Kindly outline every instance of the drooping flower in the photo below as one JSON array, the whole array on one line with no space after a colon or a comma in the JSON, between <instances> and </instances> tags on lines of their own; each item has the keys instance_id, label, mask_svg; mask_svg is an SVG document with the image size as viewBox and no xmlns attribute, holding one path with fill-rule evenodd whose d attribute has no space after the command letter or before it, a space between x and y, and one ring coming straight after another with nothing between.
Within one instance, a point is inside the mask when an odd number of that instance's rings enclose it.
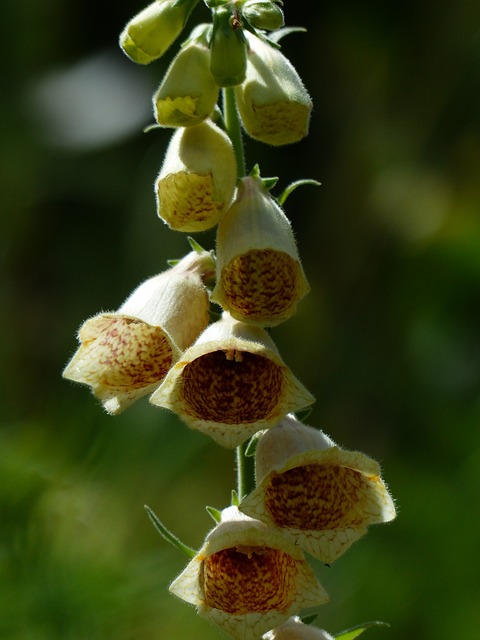
<instances>
[{"instance_id":1,"label":"drooping flower","mask_svg":"<svg viewBox=\"0 0 480 640\"><path fill-rule=\"evenodd\" d=\"M262 640L334 640L334 636L322 629L303 623L298 616L294 616L278 627L268 632L264 635Z\"/></svg>"},{"instance_id":2,"label":"drooping flower","mask_svg":"<svg viewBox=\"0 0 480 640\"><path fill-rule=\"evenodd\" d=\"M176 130L169 144L163 164L155 184L158 214L172 229L191 232L203 231L216 225L229 206L234 192L236 180L236 163L233 148L228 136L210 121L206 120L200 124Z\"/></svg>"},{"instance_id":3,"label":"drooping flower","mask_svg":"<svg viewBox=\"0 0 480 640\"><path fill-rule=\"evenodd\" d=\"M268 428L278 422L284 414L307 406L315 400L301 383L296 379L281 358L272 340L264 330L235 320L225 312L220 320L210 325L172 368L159 388L149 399L153 404L172 410L190 427L206 433L222 446L235 447L245 441L258 430Z\"/></svg>"},{"instance_id":4,"label":"drooping flower","mask_svg":"<svg viewBox=\"0 0 480 640\"><path fill-rule=\"evenodd\" d=\"M246 32L248 48L246 78L235 90L239 113L245 130L251 137L275 146L297 142L307 135L312 107L312 102L299 75L285 56L277 49L250 33Z\"/></svg>"},{"instance_id":5,"label":"drooping flower","mask_svg":"<svg viewBox=\"0 0 480 640\"><path fill-rule=\"evenodd\" d=\"M247 176L240 181L235 201L219 223L217 237L217 283L212 295L212 301L217 302L235 318L260 326L273 326L291 317L300 301L310 289L303 271L290 222L270 195L260 176Z\"/></svg>"},{"instance_id":6,"label":"drooping flower","mask_svg":"<svg viewBox=\"0 0 480 640\"><path fill-rule=\"evenodd\" d=\"M124 28L119 39L120 46L126 55L133 61L140 64L147 64L162 56L180 34L198 0L185 0L181 2L174 0L156 0L131 19Z\"/></svg>"},{"instance_id":7,"label":"drooping flower","mask_svg":"<svg viewBox=\"0 0 480 640\"><path fill-rule=\"evenodd\" d=\"M183 127L198 124L210 116L218 100L219 88L209 70L210 54L205 35L206 25L199 25L192 33L189 40L179 52L172 62L153 98L154 114L158 123L165 127Z\"/></svg>"},{"instance_id":8,"label":"drooping flower","mask_svg":"<svg viewBox=\"0 0 480 640\"><path fill-rule=\"evenodd\" d=\"M292 416L287 416L260 437L256 451L256 489L239 504L241 511L270 525L279 527L309 553L327 563L334 561L355 541L366 533L368 525L390 521L396 516L394 503L381 476L379 465L375 461L361 453L340 449L330 438L320 431L302 424Z\"/></svg>"},{"instance_id":9,"label":"drooping flower","mask_svg":"<svg viewBox=\"0 0 480 640\"><path fill-rule=\"evenodd\" d=\"M152 392L161 382L171 367L179 358L182 350L189 346L209 323L209 303L207 291L202 281L202 275L213 270L213 261L208 252L198 253L193 251L182 259L177 265L139 285L116 312L99 314L86 321L79 330L80 346L63 372L65 378L89 385L108 413L118 414L139 398Z\"/></svg>"},{"instance_id":10,"label":"drooping flower","mask_svg":"<svg viewBox=\"0 0 480 640\"><path fill-rule=\"evenodd\" d=\"M237 640L256 640L265 632L306 608L326 603L329 597L316 579L301 550L278 531L240 513L236 507L229 507L222 512L221 522L207 535L204 545L185 569L170 586L170 591L182 599L196 606L199 614L220 627Z\"/></svg>"}]
</instances>

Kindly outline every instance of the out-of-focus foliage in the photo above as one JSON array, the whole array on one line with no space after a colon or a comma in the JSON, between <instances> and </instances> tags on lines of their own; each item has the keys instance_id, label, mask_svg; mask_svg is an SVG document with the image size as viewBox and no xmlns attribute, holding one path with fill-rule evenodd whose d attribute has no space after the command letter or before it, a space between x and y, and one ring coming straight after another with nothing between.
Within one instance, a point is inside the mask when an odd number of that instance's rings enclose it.
<instances>
[{"instance_id":1,"label":"out-of-focus foliage","mask_svg":"<svg viewBox=\"0 0 480 640\"><path fill-rule=\"evenodd\" d=\"M384 474L398 503L399 516L392 525L375 528L330 568L315 565L332 601L320 609L318 624L333 633L367 620L385 619L392 627L370 631L372 638L439 640L477 640L480 632L478 563L480 463L480 4L469 0L394 3L346 0L334 3L284 2L287 25L307 25L308 32L283 39L282 50L298 69L315 103L310 136L295 146L274 151L253 142L247 144L248 167L259 161L263 175L279 175L279 193L290 181L307 176L323 182L320 188L304 186L286 202L312 289L294 318L272 331L284 359L318 399L308 422L323 428L344 447L362 450L381 461ZM87 390L60 380L62 368L76 347L74 333L86 316L116 308L137 283L189 250L184 236L168 230L156 217L152 185L171 133L140 131L151 122L150 101L169 60L143 68L131 64L115 44L125 22L142 7L136 2L105 2L7 0L2 3L2 96L0 100L1 287L0 522L0 637L10 640L214 639L220 635L167 593L167 586L186 563L155 532L142 508L147 502L187 544L199 545L211 523L202 505L226 506L234 480L232 455L143 400L118 418L106 417ZM208 248L213 247L213 233L197 237Z\"/></svg>"}]
</instances>

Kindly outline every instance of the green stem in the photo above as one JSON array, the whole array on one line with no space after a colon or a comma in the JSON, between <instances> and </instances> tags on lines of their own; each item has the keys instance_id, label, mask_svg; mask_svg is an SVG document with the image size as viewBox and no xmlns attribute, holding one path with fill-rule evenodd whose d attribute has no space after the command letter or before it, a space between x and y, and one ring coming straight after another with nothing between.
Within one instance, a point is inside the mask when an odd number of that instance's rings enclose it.
<instances>
[{"instance_id":1,"label":"green stem","mask_svg":"<svg viewBox=\"0 0 480 640\"><path fill-rule=\"evenodd\" d=\"M244 177L246 172L241 125L236 105L235 95L233 87L228 87L223 89L223 115L227 132L233 145L237 166L237 176L239 180Z\"/></svg>"},{"instance_id":2,"label":"green stem","mask_svg":"<svg viewBox=\"0 0 480 640\"><path fill-rule=\"evenodd\" d=\"M185 544L176 536L172 532L168 530L155 513L147 505L143 505L148 515L154 526L163 538L187 556L187 557L192 558L196 555L196 550Z\"/></svg>"},{"instance_id":3,"label":"green stem","mask_svg":"<svg viewBox=\"0 0 480 640\"><path fill-rule=\"evenodd\" d=\"M244 443L236 448L236 463L237 485L237 495L240 502L247 493L247 478L246 459L245 454L246 444Z\"/></svg>"}]
</instances>

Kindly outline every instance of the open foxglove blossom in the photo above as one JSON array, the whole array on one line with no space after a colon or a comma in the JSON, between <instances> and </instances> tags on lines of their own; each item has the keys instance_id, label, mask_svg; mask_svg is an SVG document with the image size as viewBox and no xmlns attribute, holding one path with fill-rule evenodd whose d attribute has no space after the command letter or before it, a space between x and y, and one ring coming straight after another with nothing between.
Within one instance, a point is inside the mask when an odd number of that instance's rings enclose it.
<instances>
[{"instance_id":1,"label":"open foxglove blossom","mask_svg":"<svg viewBox=\"0 0 480 640\"><path fill-rule=\"evenodd\" d=\"M260 176L251 175L242 179L237 190L236 199L220 222L217 235L217 283L212 295L212 301L217 302L235 318L260 326L272 326L284 321L294 313L298 303L310 289L302 268L292 229L289 221L279 206L270 195Z\"/></svg>"},{"instance_id":2,"label":"open foxglove blossom","mask_svg":"<svg viewBox=\"0 0 480 640\"><path fill-rule=\"evenodd\" d=\"M120 46L126 55L133 61L140 64L147 64L162 56L180 34L198 0L184 0L180 2L176 0L156 0L131 19L124 28L119 39Z\"/></svg>"},{"instance_id":3,"label":"open foxglove blossom","mask_svg":"<svg viewBox=\"0 0 480 640\"><path fill-rule=\"evenodd\" d=\"M220 320L210 325L172 368L159 388L150 398L151 403L173 410L190 427L206 433L222 446L234 447L244 442L257 431L274 426L287 412L298 410L312 403L315 399L294 376L281 358L272 340L264 330L235 320L225 312Z\"/></svg>"},{"instance_id":4,"label":"open foxglove blossom","mask_svg":"<svg viewBox=\"0 0 480 640\"><path fill-rule=\"evenodd\" d=\"M368 525L392 520L396 514L394 503L380 475L380 468L375 461L361 453L341 449L327 436L320 431L304 425L292 416L288 416L260 437L256 451L256 489L243 500L239 507L241 511L270 525L279 527L309 553L327 563L334 561L355 541L366 533Z\"/></svg>"},{"instance_id":5,"label":"open foxglove blossom","mask_svg":"<svg viewBox=\"0 0 480 640\"><path fill-rule=\"evenodd\" d=\"M155 118L160 125L167 127L191 126L199 123L211 115L218 98L219 88L209 70L210 54L206 40L205 32L207 25L199 25L191 35L189 40L178 53L171 64L159 88L153 97L153 103Z\"/></svg>"},{"instance_id":6,"label":"open foxglove blossom","mask_svg":"<svg viewBox=\"0 0 480 640\"><path fill-rule=\"evenodd\" d=\"M209 320L209 299L202 278L214 269L211 255L207 252L200 253L192 251L175 266L140 284L115 313L100 313L86 321L79 330L80 346L63 372L65 378L89 385L108 413L118 414L139 398L152 392L161 382L182 351L191 344L207 325Z\"/></svg>"},{"instance_id":7,"label":"open foxglove blossom","mask_svg":"<svg viewBox=\"0 0 480 640\"><path fill-rule=\"evenodd\" d=\"M164 161L155 184L158 214L172 229L191 232L203 231L216 225L229 206L234 192L236 180L236 163L232 145L227 135L211 121L207 120L200 124L176 130L170 141Z\"/></svg>"},{"instance_id":8,"label":"open foxglove blossom","mask_svg":"<svg viewBox=\"0 0 480 640\"><path fill-rule=\"evenodd\" d=\"M279 50L253 34L245 31L248 47L246 77L242 84L234 88L239 112L245 131L252 137L266 143L277 146L297 142L308 134L309 123L312 103L303 82L290 62Z\"/></svg>"},{"instance_id":9,"label":"open foxglove blossom","mask_svg":"<svg viewBox=\"0 0 480 640\"><path fill-rule=\"evenodd\" d=\"M184 600L196 606L199 614L220 627L237 640L258 640L263 633L306 608L326 603L329 597L316 579L301 550L278 531L240 513L236 507L229 507L223 511L220 523L207 535L204 545L180 575L170 586L170 591Z\"/></svg>"},{"instance_id":10,"label":"open foxglove blossom","mask_svg":"<svg viewBox=\"0 0 480 640\"><path fill-rule=\"evenodd\" d=\"M304 624L298 616L294 616L278 627L264 634L262 640L334 640L334 636L333 636L322 629L306 624Z\"/></svg>"}]
</instances>

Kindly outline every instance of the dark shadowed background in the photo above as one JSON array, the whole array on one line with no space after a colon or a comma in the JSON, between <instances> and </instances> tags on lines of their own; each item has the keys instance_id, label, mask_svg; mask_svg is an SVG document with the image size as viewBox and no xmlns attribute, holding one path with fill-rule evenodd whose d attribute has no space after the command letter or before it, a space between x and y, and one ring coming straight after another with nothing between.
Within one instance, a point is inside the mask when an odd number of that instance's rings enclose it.
<instances>
[{"instance_id":1,"label":"dark shadowed background","mask_svg":"<svg viewBox=\"0 0 480 640\"><path fill-rule=\"evenodd\" d=\"M314 564L332 602L319 610L318 624L333 633L367 620L384 619L392 628L368 631L367 639L478 640L480 632L479 542L480 440L480 3L470 0L388 3L375 0L319 3L284 1L287 24L308 26L308 34L294 34L283 40L283 50L303 77L315 104L309 138L294 146L274 150L248 141L247 164L260 163L263 175L278 175L280 188L304 176L322 181L321 188L303 187L289 198L285 212L291 218L312 290L294 318L271 332L286 362L318 399L308 422L325 430L341 445L377 457L398 504L399 518L390 525L376 527L330 568ZM234 455L142 400L116 419L105 415L87 389L61 380L61 371L76 347L75 332L82 321L100 310L114 310L140 281L165 268L167 258L181 257L188 249L184 235L169 230L156 217L152 186L170 135L168 131L141 132L152 120L149 101L172 54L147 67L136 66L121 53L116 40L126 20L145 6L135 1L3 0L0 116L1 304L0 559L0 637L9 640L162 640L172 638L212 640L222 636L166 591L169 583L183 567L186 560L158 536L142 509L148 503L187 544L199 546L212 523L203 505L226 506L234 483ZM213 232L196 236L208 248L213 248ZM207 17L200 6L190 22Z\"/></svg>"}]
</instances>

